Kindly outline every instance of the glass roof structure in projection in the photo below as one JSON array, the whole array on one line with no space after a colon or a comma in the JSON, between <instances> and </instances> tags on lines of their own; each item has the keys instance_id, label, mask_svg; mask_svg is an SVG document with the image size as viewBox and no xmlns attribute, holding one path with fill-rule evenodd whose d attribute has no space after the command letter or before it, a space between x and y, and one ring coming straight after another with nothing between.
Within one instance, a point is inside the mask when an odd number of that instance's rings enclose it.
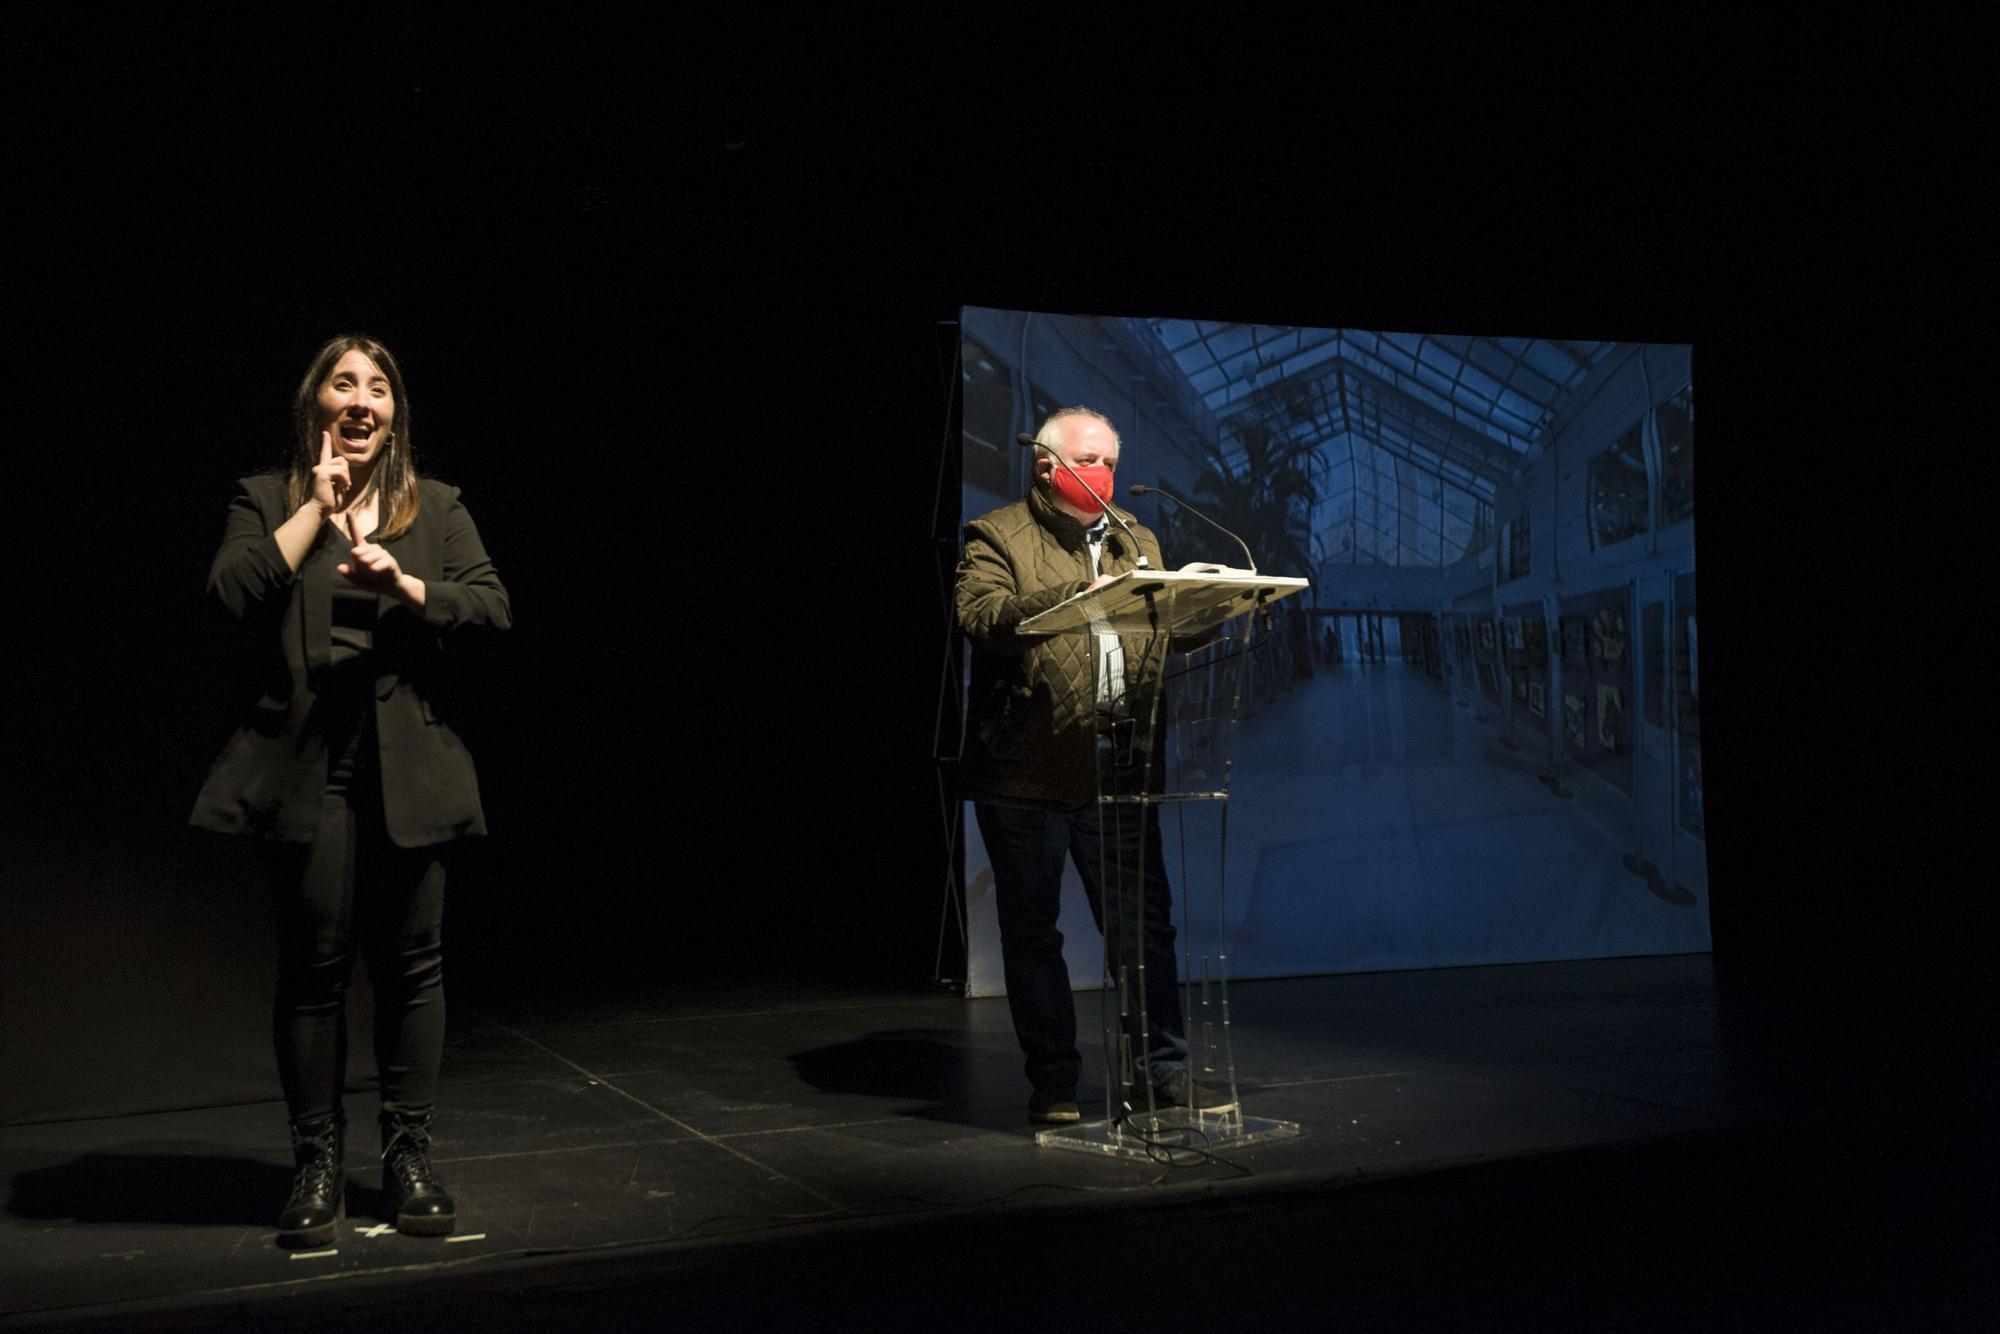
<instances>
[{"instance_id":1,"label":"glass roof structure in projection","mask_svg":"<svg viewBox=\"0 0 2000 1334\"><path fill-rule=\"evenodd\" d=\"M1486 338L1161 319L1140 321L1156 351L1219 423L1224 464L1240 468L1244 456L1231 420L1260 413L1290 440L1311 444L1317 495L1311 523L1317 560L1436 565L1458 561L1491 525L1490 507L1499 486L1521 464L1540 452L1558 409L1613 345L1530 338Z\"/></svg>"}]
</instances>

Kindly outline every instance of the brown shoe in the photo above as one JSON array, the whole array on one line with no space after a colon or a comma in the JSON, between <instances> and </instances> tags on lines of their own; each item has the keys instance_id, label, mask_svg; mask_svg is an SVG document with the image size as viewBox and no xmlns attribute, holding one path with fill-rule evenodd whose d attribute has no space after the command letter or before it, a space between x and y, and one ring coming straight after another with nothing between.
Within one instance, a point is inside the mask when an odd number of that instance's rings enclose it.
<instances>
[{"instance_id":1,"label":"brown shoe","mask_svg":"<svg viewBox=\"0 0 2000 1334\"><path fill-rule=\"evenodd\" d=\"M1045 1124L1075 1123L1081 1120L1081 1114L1073 1092L1065 1090L1036 1090L1028 1104L1029 1118L1032 1123Z\"/></svg>"},{"instance_id":2,"label":"brown shoe","mask_svg":"<svg viewBox=\"0 0 2000 1334\"><path fill-rule=\"evenodd\" d=\"M1224 1090L1195 1083L1187 1071L1183 1069L1152 1085L1153 1105L1157 1108L1183 1107L1205 1112L1224 1113L1236 1109L1237 1101ZM1131 1091L1132 1105L1136 1108L1146 1107L1146 1092L1143 1086L1135 1086Z\"/></svg>"}]
</instances>

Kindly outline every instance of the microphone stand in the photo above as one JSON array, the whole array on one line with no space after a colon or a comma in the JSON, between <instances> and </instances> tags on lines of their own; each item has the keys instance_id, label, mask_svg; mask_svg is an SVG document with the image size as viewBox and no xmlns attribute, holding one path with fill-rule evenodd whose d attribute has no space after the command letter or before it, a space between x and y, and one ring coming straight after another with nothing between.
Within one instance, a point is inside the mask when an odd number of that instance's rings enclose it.
<instances>
[{"instance_id":1,"label":"microphone stand","mask_svg":"<svg viewBox=\"0 0 2000 1334\"><path fill-rule=\"evenodd\" d=\"M1157 494L1173 502L1177 506L1205 522L1233 540L1244 552L1250 573L1258 573L1254 558L1247 544L1242 538L1176 496L1157 487L1136 484L1128 488L1128 494L1135 496Z\"/></svg>"},{"instance_id":2,"label":"microphone stand","mask_svg":"<svg viewBox=\"0 0 2000 1334\"><path fill-rule=\"evenodd\" d=\"M1258 573L1254 558L1247 544L1241 537L1175 495L1157 487L1136 484L1128 488L1128 494L1135 496L1157 494L1221 532L1235 542L1242 550L1251 573ZM1260 592L1247 624L1253 628L1260 623L1266 633L1270 630L1270 611L1266 599L1268 591ZM1245 644L1248 648L1249 636L1246 632Z\"/></svg>"}]
</instances>

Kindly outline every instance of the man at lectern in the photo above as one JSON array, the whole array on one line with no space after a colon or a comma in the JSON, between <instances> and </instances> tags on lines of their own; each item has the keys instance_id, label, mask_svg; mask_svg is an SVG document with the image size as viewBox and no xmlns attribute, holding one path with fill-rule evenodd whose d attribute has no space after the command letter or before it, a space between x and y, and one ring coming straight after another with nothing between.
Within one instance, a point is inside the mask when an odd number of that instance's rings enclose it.
<instances>
[{"instance_id":1,"label":"man at lectern","mask_svg":"<svg viewBox=\"0 0 2000 1334\"><path fill-rule=\"evenodd\" d=\"M972 647L969 711L961 773L961 794L971 800L993 872L1009 1007L1031 1084L1031 1121L1076 1122L1081 1057L1077 1045L1075 1007L1057 923L1064 856L1076 863L1113 968L1126 979L1133 1001L1121 1019L1129 1050L1135 1104L1151 1083L1154 1105L1226 1109L1227 1096L1191 1082L1178 990L1172 905L1155 805L1099 807L1099 786L1129 784L1134 719L1157 700L1157 682L1126 679L1125 664L1146 660L1135 638L1129 658L1118 634L1022 636L1015 629L1024 620L1136 567L1142 553L1152 569L1164 568L1157 538L1121 509L1106 517L1121 443L1109 420L1087 407L1055 411L1037 433L1034 479L1026 497L970 521L957 577L955 614ZM1109 863L1128 868L1129 890L1103 883L1100 837ZM1143 960L1144 1024L1136 997Z\"/></svg>"}]
</instances>

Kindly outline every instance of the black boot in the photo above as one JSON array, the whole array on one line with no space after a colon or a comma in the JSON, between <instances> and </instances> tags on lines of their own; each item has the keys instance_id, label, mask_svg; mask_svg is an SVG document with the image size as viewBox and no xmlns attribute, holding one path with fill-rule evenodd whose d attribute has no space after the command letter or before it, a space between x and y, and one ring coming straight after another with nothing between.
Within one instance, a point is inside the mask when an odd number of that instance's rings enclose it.
<instances>
[{"instance_id":1,"label":"black boot","mask_svg":"<svg viewBox=\"0 0 2000 1334\"><path fill-rule=\"evenodd\" d=\"M344 1218L344 1125L337 1117L311 1123L291 1123L296 1175L279 1220L278 1245L294 1249L331 1245Z\"/></svg>"},{"instance_id":2,"label":"black boot","mask_svg":"<svg viewBox=\"0 0 2000 1334\"><path fill-rule=\"evenodd\" d=\"M416 1236L445 1236L455 1228L455 1204L436 1177L430 1159L429 1112L416 1117L409 1114L384 1112L381 1116L383 1148L383 1192L399 1232Z\"/></svg>"}]
</instances>

